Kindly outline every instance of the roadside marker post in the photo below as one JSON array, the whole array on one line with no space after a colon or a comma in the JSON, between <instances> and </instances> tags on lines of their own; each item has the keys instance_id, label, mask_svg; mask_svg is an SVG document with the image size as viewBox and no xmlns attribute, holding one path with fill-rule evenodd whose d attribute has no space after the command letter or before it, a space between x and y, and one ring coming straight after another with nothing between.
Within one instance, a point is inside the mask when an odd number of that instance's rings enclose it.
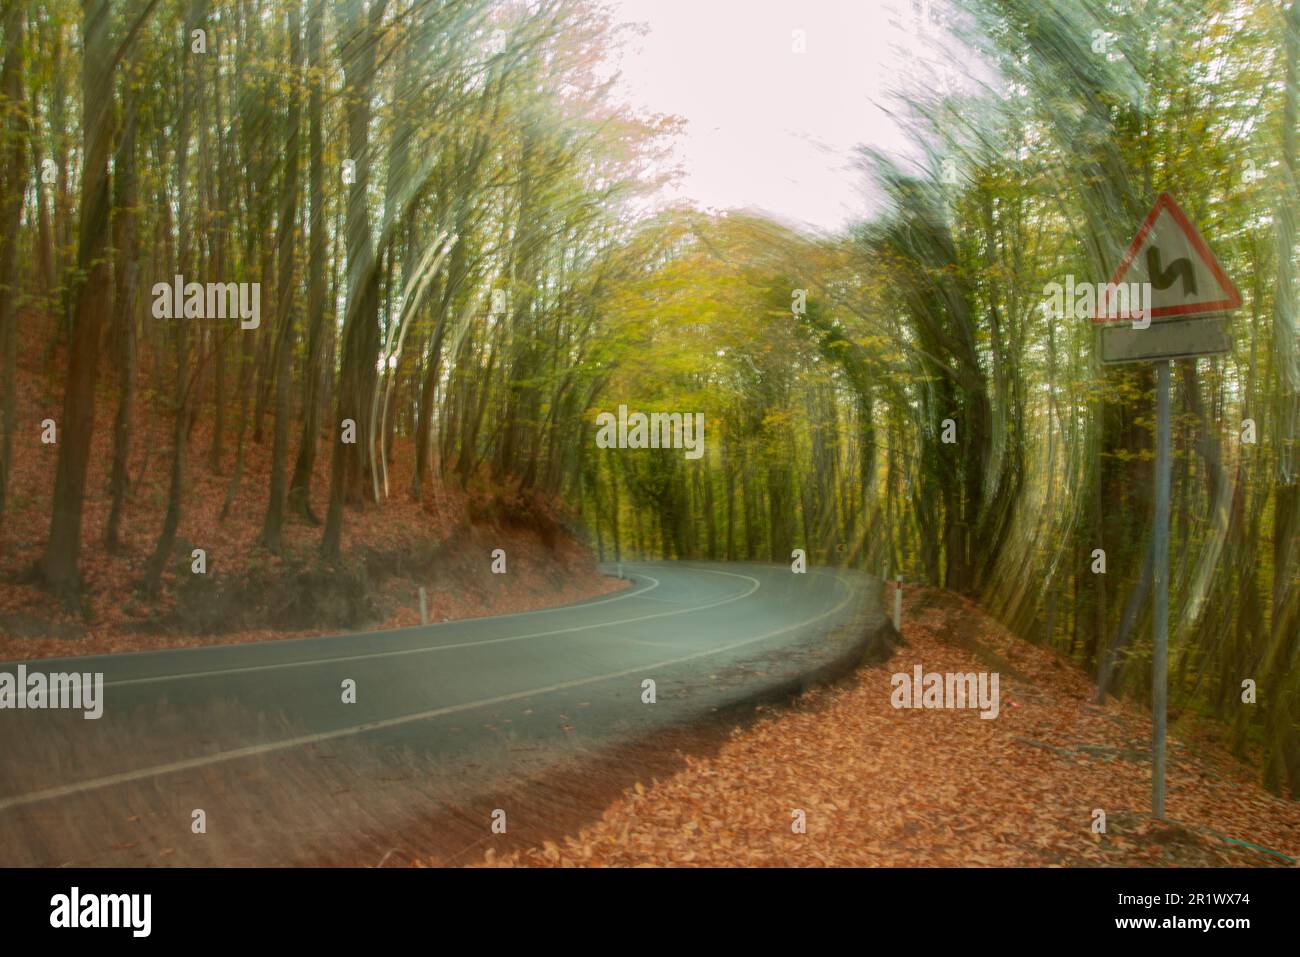
<instances>
[{"instance_id":1,"label":"roadside marker post","mask_svg":"<svg viewBox=\"0 0 1300 957\"><path fill-rule=\"evenodd\" d=\"M419 586L419 593L420 614L422 625L429 625L427 606L426 591L424 586Z\"/></svg>"},{"instance_id":2,"label":"roadside marker post","mask_svg":"<svg viewBox=\"0 0 1300 957\"><path fill-rule=\"evenodd\" d=\"M1126 281L1150 283L1147 326L1102 326L1099 331L1099 352L1104 365L1143 361L1156 363L1156 457L1154 473L1152 610L1153 650L1152 812L1155 819L1166 819L1166 751L1168 682L1171 437L1170 389L1173 360L1225 353L1232 349L1225 313L1242 305L1242 297L1202 238L1169 193L1162 193L1136 234L1110 281L1111 289ZM1094 322L1104 322L1104 307Z\"/></svg>"},{"instance_id":3,"label":"roadside marker post","mask_svg":"<svg viewBox=\"0 0 1300 957\"><path fill-rule=\"evenodd\" d=\"M902 580L901 574L896 576L894 596L893 619L893 623L895 631L901 631L902 591L901 592Z\"/></svg>"}]
</instances>

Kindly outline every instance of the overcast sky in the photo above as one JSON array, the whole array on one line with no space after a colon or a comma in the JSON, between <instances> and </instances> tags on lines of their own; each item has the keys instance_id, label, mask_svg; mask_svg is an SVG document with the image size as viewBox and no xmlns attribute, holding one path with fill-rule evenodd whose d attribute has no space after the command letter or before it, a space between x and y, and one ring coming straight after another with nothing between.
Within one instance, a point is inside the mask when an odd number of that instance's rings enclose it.
<instances>
[{"instance_id":1,"label":"overcast sky","mask_svg":"<svg viewBox=\"0 0 1300 957\"><path fill-rule=\"evenodd\" d=\"M616 62L623 72L622 96L639 108L682 116L689 124L677 145L676 160L686 171L676 194L708 209L750 208L831 231L867 212L862 173L854 168L855 146L866 142L891 151L912 153L900 129L882 108L894 105L891 93L904 86L935 85L935 63L943 62L934 45L941 32L928 21L929 0L609 0L618 20L647 24L648 35L632 39ZM806 53L794 52L795 30L803 31Z\"/></svg>"}]
</instances>

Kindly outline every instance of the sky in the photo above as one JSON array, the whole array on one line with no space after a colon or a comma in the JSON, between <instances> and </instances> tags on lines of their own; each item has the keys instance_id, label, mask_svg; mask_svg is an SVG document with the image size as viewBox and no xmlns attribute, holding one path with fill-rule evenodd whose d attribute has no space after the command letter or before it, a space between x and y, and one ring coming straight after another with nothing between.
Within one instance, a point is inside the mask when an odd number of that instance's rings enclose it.
<instances>
[{"instance_id":1,"label":"sky","mask_svg":"<svg viewBox=\"0 0 1300 957\"><path fill-rule=\"evenodd\" d=\"M886 109L898 106L892 94L905 87L957 82L949 65L947 78L940 75L942 33L932 20L927 0L609 0L617 21L643 23L650 29L645 37L632 37L613 62L620 71L620 96L635 107L682 117L688 123L673 152L685 175L666 199L687 199L708 210L752 208L794 223L832 232L869 212L864 175L855 165L858 144L867 143L904 156L918 154Z\"/></svg>"}]
</instances>

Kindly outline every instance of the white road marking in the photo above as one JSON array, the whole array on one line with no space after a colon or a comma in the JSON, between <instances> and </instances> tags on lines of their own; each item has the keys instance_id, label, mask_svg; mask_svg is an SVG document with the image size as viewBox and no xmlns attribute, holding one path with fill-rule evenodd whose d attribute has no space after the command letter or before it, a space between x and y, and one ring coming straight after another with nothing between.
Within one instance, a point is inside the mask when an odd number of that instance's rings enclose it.
<instances>
[{"instance_id":1,"label":"white road marking","mask_svg":"<svg viewBox=\"0 0 1300 957\"><path fill-rule=\"evenodd\" d=\"M116 652L109 655L93 655L56 658L23 660L29 667L37 660L47 663L68 661L77 663L83 668L96 658L107 658L123 660L142 655L166 654L171 655L198 654L211 651L214 647L237 648L246 644L264 648L279 645L302 647L316 641L355 637L345 634L341 635L316 635L228 645L187 647L147 651L130 651ZM646 578L653 583L647 587L619 593L607 598L533 610L435 622L425 625L388 629L381 632L386 636L393 636L405 632L423 631L450 625L456 625L487 619L503 619L529 615L538 615L561 611L573 611L633 598L654 590L660 586L660 581L649 575L633 573L632 577ZM4 662L5 666L18 664L20 662Z\"/></svg>"},{"instance_id":2,"label":"white road marking","mask_svg":"<svg viewBox=\"0 0 1300 957\"><path fill-rule=\"evenodd\" d=\"M845 607L854 595L850 586L844 599L836 606L810 619L762 634L715 648L646 665L421 712L293 738L220 752L210 755L163 764L0 799L0 811L143 779L308 745L354 736L441 716L499 704L659 669L740 648L814 623L837 613ZM845 584L837 571L834 575L837 582ZM733 574L709 569L714 574Z\"/></svg>"},{"instance_id":3,"label":"white road marking","mask_svg":"<svg viewBox=\"0 0 1300 957\"><path fill-rule=\"evenodd\" d=\"M276 670L307 666L318 666L344 662L432 653L554 636L707 610L747 598L760 588L760 581L750 576L708 569L695 569L709 573L744 579L754 583L748 591L722 600L678 610L527 634L431 646L323 658L301 659L296 661L146 677L103 682L105 687L116 687Z\"/></svg>"}]
</instances>

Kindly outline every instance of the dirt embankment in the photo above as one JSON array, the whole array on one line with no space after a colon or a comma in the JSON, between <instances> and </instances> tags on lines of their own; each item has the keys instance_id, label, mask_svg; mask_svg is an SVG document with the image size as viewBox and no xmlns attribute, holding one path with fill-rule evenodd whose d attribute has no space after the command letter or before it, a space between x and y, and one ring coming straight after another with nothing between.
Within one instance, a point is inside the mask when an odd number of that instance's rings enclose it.
<instances>
[{"instance_id":1,"label":"dirt embankment","mask_svg":"<svg viewBox=\"0 0 1300 957\"><path fill-rule=\"evenodd\" d=\"M341 561L327 565L318 560L321 527L301 516L286 518L281 555L271 555L258 544L267 507L273 414L266 413L258 442L251 402L242 470L236 470L237 422L229 421L218 459L213 461L212 409L200 407L188 438L181 521L159 601L145 600L138 591L167 509L172 427L167 401L143 387L134 411L129 473L131 485L121 519L119 546L111 552L103 543L111 505L109 485L117 391L110 373L101 377L84 509L80 566L85 584L81 608L65 609L26 579L48 536L61 411L61 386L41 374L40 336L24 340L19 364L17 418L10 500L0 523L0 661L262 640L419 624L418 588L426 587L429 619L436 621L549 607L615 590L625 584L600 574L590 550L577 539L565 510L540 496L473 483L468 491L442 486L433 476L417 502L409 493L413 454L409 439L395 439L389 465L390 493L381 503L346 509ZM314 516L326 514L330 452L328 438L321 436L308 498ZM506 574L492 573L492 552L504 549ZM42 443L43 420L55 421L55 443ZM194 549L203 549L204 572L195 574ZM292 468L298 442L294 435L287 465Z\"/></svg>"}]
</instances>

